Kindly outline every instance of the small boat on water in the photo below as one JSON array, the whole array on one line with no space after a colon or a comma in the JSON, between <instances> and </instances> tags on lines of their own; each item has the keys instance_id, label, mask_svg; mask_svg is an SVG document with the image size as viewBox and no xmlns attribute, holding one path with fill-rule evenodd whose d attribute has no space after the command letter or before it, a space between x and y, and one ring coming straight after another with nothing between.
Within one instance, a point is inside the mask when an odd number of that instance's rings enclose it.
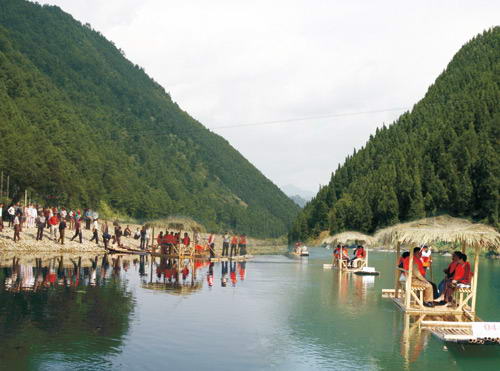
<instances>
[{"instance_id":1,"label":"small boat on water","mask_svg":"<svg viewBox=\"0 0 500 371\"><path fill-rule=\"evenodd\" d=\"M291 251L288 253L293 257L308 257L309 255L309 251L307 246L303 245L299 242L297 244L296 242L295 248Z\"/></svg>"},{"instance_id":2,"label":"small boat on water","mask_svg":"<svg viewBox=\"0 0 500 371\"><path fill-rule=\"evenodd\" d=\"M380 272L377 271L376 272L374 267L370 267L364 266L361 270L355 271L354 274L362 276L376 276L380 275Z\"/></svg>"},{"instance_id":3,"label":"small boat on water","mask_svg":"<svg viewBox=\"0 0 500 371\"><path fill-rule=\"evenodd\" d=\"M302 246L299 253L301 257L302 256L309 256L309 252L307 246Z\"/></svg>"}]
</instances>

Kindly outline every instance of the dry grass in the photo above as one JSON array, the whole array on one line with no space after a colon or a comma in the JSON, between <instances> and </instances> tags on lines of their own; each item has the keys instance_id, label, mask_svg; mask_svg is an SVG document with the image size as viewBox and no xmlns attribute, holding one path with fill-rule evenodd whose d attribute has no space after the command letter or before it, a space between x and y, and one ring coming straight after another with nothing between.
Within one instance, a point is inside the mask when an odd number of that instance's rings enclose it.
<instances>
[{"instance_id":1,"label":"dry grass","mask_svg":"<svg viewBox=\"0 0 500 371\"><path fill-rule=\"evenodd\" d=\"M444 242L456 244L463 244L468 247L496 250L500 248L500 233L497 232L494 227L477 223L473 223L465 219L455 218L446 215L423 219L407 223L400 224L380 230L375 235L376 240L383 245L394 245L398 243L405 245L414 245L427 244L429 245L440 242Z\"/></svg>"},{"instance_id":2,"label":"dry grass","mask_svg":"<svg viewBox=\"0 0 500 371\"><path fill-rule=\"evenodd\" d=\"M332 236L329 236L323 239L322 243L331 244L334 246L338 244L343 244L348 245L353 243L360 244L367 246L371 246L377 243L374 237L359 232L353 231L347 231L345 232L339 233Z\"/></svg>"}]
</instances>

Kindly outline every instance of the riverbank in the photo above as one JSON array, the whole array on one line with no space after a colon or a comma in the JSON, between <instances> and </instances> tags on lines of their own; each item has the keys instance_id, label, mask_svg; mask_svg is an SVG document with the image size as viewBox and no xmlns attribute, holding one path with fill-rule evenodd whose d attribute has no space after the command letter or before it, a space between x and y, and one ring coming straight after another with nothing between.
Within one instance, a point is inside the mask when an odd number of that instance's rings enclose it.
<instances>
[{"instance_id":1,"label":"riverbank","mask_svg":"<svg viewBox=\"0 0 500 371\"><path fill-rule=\"evenodd\" d=\"M104 253L105 251L101 236L99 234L99 243L90 242L93 233L89 230L84 229L82 243L78 243L78 238L73 241L69 240L74 236L74 231L67 229L66 232L64 246L55 239L50 236L48 229L45 230L43 241L36 241L36 228L30 228L24 227L21 233L21 241L14 242L13 237L14 233L12 228L7 227L5 222L4 230L0 234L0 252L16 252L37 253L41 252L52 253ZM266 255L281 254L287 252L287 247L283 239L267 239L263 240L251 238L247 238L247 249L250 254L255 255ZM131 237L122 237L122 242L124 246L138 248L140 242ZM216 235L216 254L220 255L222 250L222 235ZM122 227L129 226L133 233L142 226L135 224L123 224ZM200 233L201 238L206 241L209 235L208 233ZM159 232L160 228L156 226L155 235ZM112 223L108 222L111 230L112 228ZM169 228L161 228L162 232ZM192 237L192 233L188 232Z\"/></svg>"}]
</instances>

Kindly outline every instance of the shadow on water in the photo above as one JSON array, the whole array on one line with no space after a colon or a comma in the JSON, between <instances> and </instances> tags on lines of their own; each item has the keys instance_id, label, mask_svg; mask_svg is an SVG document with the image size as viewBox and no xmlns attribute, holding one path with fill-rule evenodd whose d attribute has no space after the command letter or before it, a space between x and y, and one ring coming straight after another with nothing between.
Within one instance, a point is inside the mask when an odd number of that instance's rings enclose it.
<instances>
[{"instance_id":1,"label":"shadow on water","mask_svg":"<svg viewBox=\"0 0 500 371\"><path fill-rule=\"evenodd\" d=\"M123 283L117 277L121 269L127 269L127 263L105 256L100 256L87 259L70 259L62 256L43 261L39 258L27 259L13 258L9 265L1 264L0 273L0 364L9 370L39 368L40 362L57 363L56 359L64 359L67 364L78 364L80 359L91 355L96 358L118 352L123 339L129 328L129 319L133 311L134 299Z\"/></svg>"}]
</instances>

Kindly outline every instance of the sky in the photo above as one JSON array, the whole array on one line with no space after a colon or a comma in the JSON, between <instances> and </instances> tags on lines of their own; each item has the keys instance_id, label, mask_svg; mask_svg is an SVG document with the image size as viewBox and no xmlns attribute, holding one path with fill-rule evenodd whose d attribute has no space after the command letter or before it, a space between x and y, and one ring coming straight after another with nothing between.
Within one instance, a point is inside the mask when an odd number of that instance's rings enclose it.
<instances>
[{"instance_id":1,"label":"sky","mask_svg":"<svg viewBox=\"0 0 500 371\"><path fill-rule=\"evenodd\" d=\"M462 45L479 33L499 23L500 1L421 0L417 1L305 0L211 0L46 0L39 3L57 5L83 23L88 23L123 50L127 58L140 66L171 95L174 101L209 129L225 138L266 176L280 187L307 195L317 192L319 185L327 184L332 173L354 149L362 147L379 126L391 123L422 98L427 90Z\"/></svg>"}]
</instances>

